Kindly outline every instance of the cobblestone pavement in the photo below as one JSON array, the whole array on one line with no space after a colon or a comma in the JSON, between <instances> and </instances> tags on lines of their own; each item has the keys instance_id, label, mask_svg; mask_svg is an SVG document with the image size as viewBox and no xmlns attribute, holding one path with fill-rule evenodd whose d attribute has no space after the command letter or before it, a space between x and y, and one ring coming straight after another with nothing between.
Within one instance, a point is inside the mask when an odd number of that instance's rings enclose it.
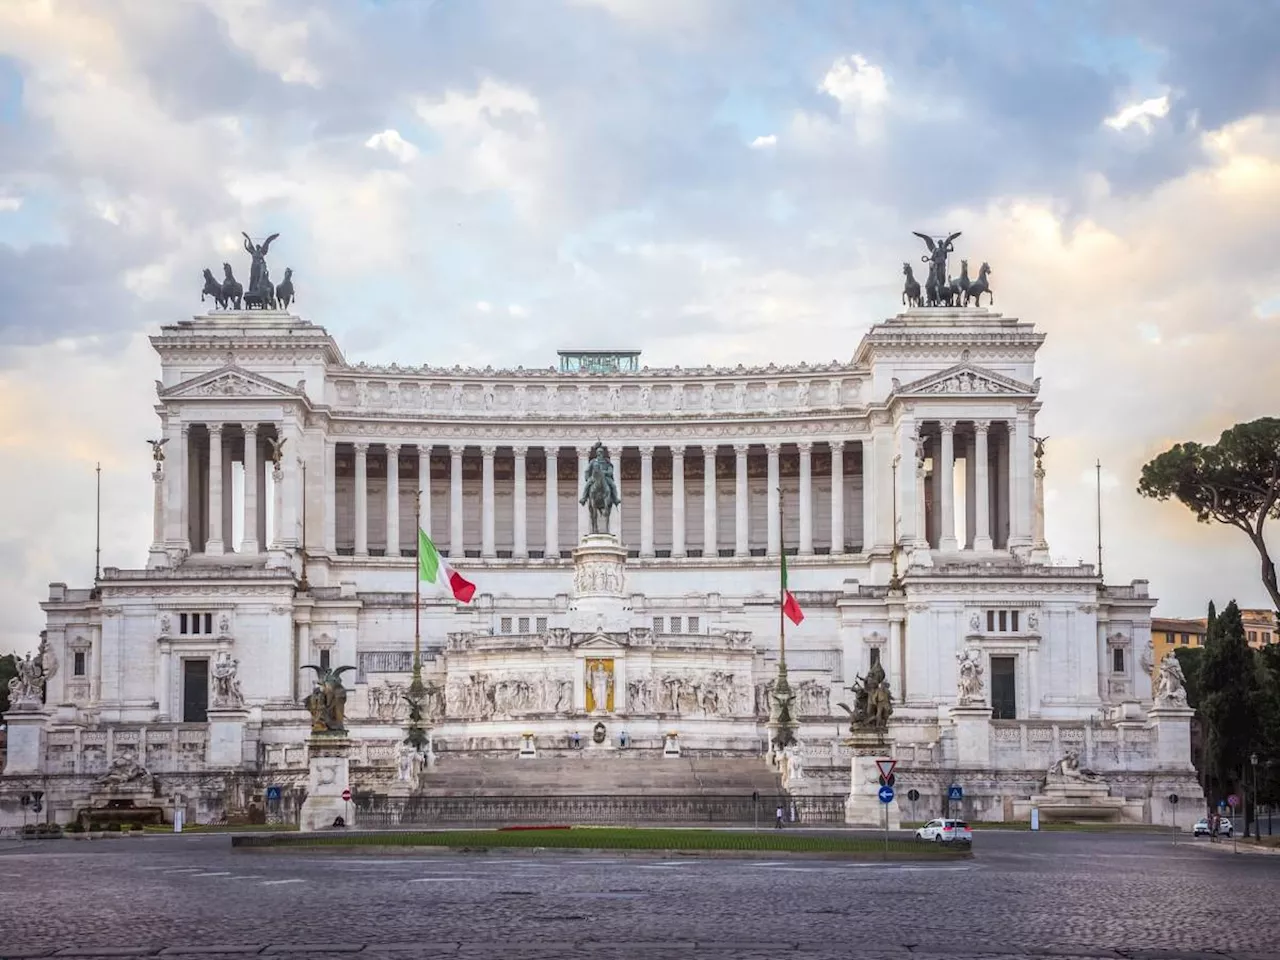
<instances>
[{"instance_id":1,"label":"cobblestone pavement","mask_svg":"<svg viewBox=\"0 0 1280 960\"><path fill-rule=\"evenodd\" d=\"M1271 905L1280 879L1280 857L1233 856L1200 842L1145 835L990 833L979 833L973 861L942 864L839 863L776 858L751 861L548 854L543 856L426 854L392 855L232 851L225 836L128 838L90 842L52 841L0 843L0 956L307 957L351 956L627 960L663 957L768 958L904 957L953 958L1054 956L1087 958L1280 957L1280 931Z\"/></svg>"}]
</instances>

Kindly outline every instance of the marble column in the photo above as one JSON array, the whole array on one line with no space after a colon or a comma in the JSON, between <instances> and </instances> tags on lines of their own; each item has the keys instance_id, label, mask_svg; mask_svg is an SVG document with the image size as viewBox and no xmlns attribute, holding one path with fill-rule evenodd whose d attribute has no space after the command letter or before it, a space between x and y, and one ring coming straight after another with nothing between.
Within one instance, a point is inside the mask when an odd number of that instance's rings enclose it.
<instances>
[{"instance_id":1,"label":"marble column","mask_svg":"<svg viewBox=\"0 0 1280 960\"><path fill-rule=\"evenodd\" d=\"M548 558L558 558L560 551L559 543L558 490L558 449L553 447L545 448L546 470L545 485L545 543L544 556Z\"/></svg>"},{"instance_id":2,"label":"marble column","mask_svg":"<svg viewBox=\"0 0 1280 960\"><path fill-rule=\"evenodd\" d=\"M1020 548L1030 547L1032 538L1032 519L1033 463L1031 434L1032 430L1029 413L1018 413L1015 420L1010 452L1010 487L1011 529L1010 546Z\"/></svg>"},{"instance_id":3,"label":"marble column","mask_svg":"<svg viewBox=\"0 0 1280 960\"><path fill-rule=\"evenodd\" d=\"M672 446L671 450L672 462L672 517L671 558L682 558L686 557L686 531L684 479L684 447Z\"/></svg>"},{"instance_id":4,"label":"marble column","mask_svg":"<svg viewBox=\"0 0 1280 960\"><path fill-rule=\"evenodd\" d=\"M974 447L975 503L975 527L973 545L974 551L989 552L993 549L990 525L990 499L988 434L990 421L974 421L975 438Z\"/></svg>"},{"instance_id":5,"label":"marble column","mask_svg":"<svg viewBox=\"0 0 1280 960\"><path fill-rule=\"evenodd\" d=\"M400 557L400 540L399 521L400 517L399 496L399 444L387 443L385 447L386 451L386 495L385 502L386 544L385 557Z\"/></svg>"},{"instance_id":6,"label":"marble column","mask_svg":"<svg viewBox=\"0 0 1280 960\"><path fill-rule=\"evenodd\" d=\"M336 441L325 437L324 446L324 549L331 558L337 554L336 534L337 526L336 461ZM277 543L277 548L281 545Z\"/></svg>"},{"instance_id":7,"label":"marble column","mask_svg":"<svg viewBox=\"0 0 1280 960\"><path fill-rule=\"evenodd\" d=\"M233 530L233 515L232 448L225 430L221 434L221 507L224 550L228 553L234 553L236 547Z\"/></svg>"},{"instance_id":8,"label":"marble column","mask_svg":"<svg viewBox=\"0 0 1280 960\"><path fill-rule=\"evenodd\" d=\"M208 534L204 552L209 555L224 555L223 524L223 424L208 424L209 443L208 492Z\"/></svg>"},{"instance_id":9,"label":"marble column","mask_svg":"<svg viewBox=\"0 0 1280 960\"><path fill-rule=\"evenodd\" d=\"M862 550L864 554L870 553L875 544L878 533L875 518L875 495L874 440L869 437L861 441L862 520Z\"/></svg>"},{"instance_id":10,"label":"marble column","mask_svg":"<svg viewBox=\"0 0 1280 960\"><path fill-rule=\"evenodd\" d=\"M970 435L965 438L965 510L963 549L970 550L974 548L976 525L976 504L977 496L976 473L976 436Z\"/></svg>"},{"instance_id":11,"label":"marble column","mask_svg":"<svg viewBox=\"0 0 1280 960\"><path fill-rule=\"evenodd\" d=\"M482 454L482 540L481 557L492 558L496 556L495 520L496 506L494 470L496 447L492 446L481 447Z\"/></svg>"},{"instance_id":12,"label":"marble column","mask_svg":"<svg viewBox=\"0 0 1280 960\"><path fill-rule=\"evenodd\" d=\"M450 469L450 533L449 556L453 558L465 558L463 503L463 458L465 445L451 445L449 449L451 458Z\"/></svg>"},{"instance_id":13,"label":"marble column","mask_svg":"<svg viewBox=\"0 0 1280 960\"><path fill-rule=\"evenodd\" d=\"M367 458L369 446L368 442L358 442L354 444L355 450L355 510L354 553L355 557L368 557L368 481Z\"/></svg>"},{"instance_id":14,"label":"marble column","mask_svg":"<svg viewBox=\"0 0 1280 960\"><path fill-rule=\"evenodd\" d=\"M812 442L802 441L797 444L799 452L799 555L813 555L812 490Z\"/></svg>"},{"instance_id":15,"label":"marble column","mask_svg":"<svg viewBox=\"0 0 1280 960\"><path fill-rule=\"evenodd\" d=\"M243 424L244 434L244 529L240 552L252 556L260 550L257 541L257 475L261 469L257 457L257 424Z\"/></svg>"},{"instance_id":16,"label":"marble column","mask_svg":"<svg viewBox=\"0 0 1280 960\"><path fill-rule=\"evenodd\" d=\"M930 476L930 482L932 486L933 528L929 543L935 550L940 547L942 532L942 485L943 479L941 445L941 433L930 439L929 443L931 456L933 461Z\"/></svg>"},{"instance_id":17,"label":"marble column","mask_svg":"<svg viewBox=\"0 0 1280 960\"><path fill-rule=\"evenodd\" d=\"M915 439L918 427L913 416L907 415L899 421L896 438L896 451L899 458L896 478L898 506L898 514L896 535L899 547L909 549L916 539L915 527L917 516L915 501L916 479L914 469L914 462L916 454Z\"/></svg>"},{"instance_id":18,"label":"marble column","mask_svg":"<svg viewBox=\"0 0 1280 960\"><path fill-rule=\"evenodd\" d=\"M840 555L844 553L844 501L843 440L830 441L831 457L831 501L830 520L831 524L830 555Z\"/></svg>"},{"instance_id":19,"label":"marble column","mask_svg":"<svg viewBox=\"0 0 1280 960\"><path fill-rule=\"evenodd\" d=\"M625 536L624 515L632 506L629 500L629 494L625 487L624 466L625 447L620 445L611 451L615 469L615 484L620 503L611 511L611 532L615 534L623 548L628 547Z\"/></svg>"},{"instance_id":20,"label":"marble column","mask_svg":"<svg viewBox=\"0 0 1280 960\"><path fill-rule=\"evenodd\" d=\"M265 552L269 543L266 523L267 511L267 489L265 464L268 458L264 449L263 437L260 432L255 439L256 466L254 475L256 483L257 506L255 511L256 517L256 541L259 546L259 551Z\"/></svg>"},{"instance_id":21,"label":"marble column","mask_svg":"<svg viewBox=\"0 0 1280 960\"><path fill-rule=\"evenodd\" d=\"M513 486L513 541L512 554L514 558L523 559L528 557L527 536L527 488L526 469L527 447L519 446L513 448L514 461Z\"/></svg>"},{"instance_id":22,"label":"marble column","mask_svg":"<svg viewBox=\"0 0 1280 960\"><path fill-rule=\"evenodd\" d=\"M588 508L582 504L577 504L578 526L578 536L579 542L583 541L590 531ZM581 483L586 474L591 448L586 446L578 446L577 451L577 482ZM620 475L621 460L619 455L615 460L615 485L621 490ZM575 483L575 504L578 498L577 483ZM620 510L614 509L614 514L620 518Z\"/></svg>"},{"instance_id":23,"label":"marble column","mask_svg":"<svg viewBox=\"0 0 1280 960\"><path fill-rule=\"evenodd\" d=\"M748 502L749 492L747 467L749 444L735 444L736 465L735 474L736 483L735 490L735 557L749 557L749 506Z\"/></svg>"},{"instance_id":24,"label":"marble column","mask_svg":"<svg viewBox=\"0 0 1280 960\"><path fill-rule=\"evenodd\" d=\"M640 558L650 558L655 555L654 536L653 446L640 446L641 462L641 531Z\"/></svg>"},{"instance_id":25,"label":"marble column","mask_svg":"<svg viewBox=\"0 0 1280 960\"><path fill-rule=\"evenodd\" d=\"M719 556L716 496L716 460L717 446L703 446L704 464L704 557L715 557Z\"/></svg>"},{"instance_id":26,"label":"marble column","mask_svg":"<svg viewBox=\"0 0 1280 960\"><path fill-rule=\"evenodd\" d=\"M428 443L419 443L417 447L418 461L418 500L417 511L419 515L419 524L422 531L426 532L427 536L434 541L431 519L432 502L431 497L431 464L430 455L432 446ZM414 530L414 546L415 552L418 540L418 531Z\"/></svg>"},{"instance_id":27,"label":"marble column","mask_svg":"<svg viewBox=\"0 0 1280 960\"><path fill-rule=\"evenodd\" d=\"M955 421L951 420L940 421L941 437L941 478L942 490L940 539L939 548L945 552L955 552L959 548L955 532L954 495L954 437Z\"/></svg>"},{"instance_id":28,"label":"marble column","mask_svg":"<svg viewBox=\"0 0 1280 960\"><path fill-rule=\"evenodd\" d=\"M273 483L273 529L270 544L271 549L278 551L282 549L283 533L284 496L283 471L280 465L274 465L272 473Z\"/></svg>"},{"instance_id":29,"label":"marble column","mask_svg":"<svg viewBox=\"0 0 1280 960\"><path fill-rule=\"evenodd\" d=\"M783 545L782 540L780 505L780 443L765 444L767 463L767 511L767 537L766 552L768 556L776 557L781 555Z\"/></svg>"},{"instance_id":30,"label":"marble column","mask_svg":"<svg viewBox=\"0 0 1280 960\"><path fill-rule=\"evenodd\" d=\"M190 424L182 423L180 429L180 445L174 469L176 477L176 493L178 500L179 525L177 539L179 548L188 553L192 550L190 531L190 501L193 491L191 482L190 455Z\"/></svg>"}]
</instances>

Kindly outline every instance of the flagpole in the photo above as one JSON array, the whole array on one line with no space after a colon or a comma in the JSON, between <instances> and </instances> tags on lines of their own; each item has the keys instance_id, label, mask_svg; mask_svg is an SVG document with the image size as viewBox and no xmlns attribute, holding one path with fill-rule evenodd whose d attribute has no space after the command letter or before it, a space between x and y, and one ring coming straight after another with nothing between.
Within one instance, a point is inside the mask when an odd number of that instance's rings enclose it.
<instances>
[{"instance_id":1,"label":"flagpole","mask_svg":"<svg viewBox=\"0 0 1280 960\"><path fill-rule=\"evenodd\" d=\"M1101 475L1100 458L1095 463L1096 471L1096 496L1097 518L1097 573L1100 581L1103 577L1102 519L1101 482Z\"/></svg>"},{"instance_id":2,"label":"flagpole","mask_svg":"<svg viewBox=\"0 0 1280 960\"><path fill-rule=\"evenodd\" d=\"M405 742L421 753L427 742L426 732L422 722L422 712L425 690L422 680L421 657L421 634L420 629L422 536L421 519L421 489L415 492L415 547L413 568L414 582L414 637L412 677L406 698L409 705L409 726Z\"/></svg>"},{"instance_id":3,"label":"flagpole","mask_svg":"<svg viewBox=\"0 0 1280 960\"><path fill-rule=\"evenodd\" d=\"M96 529L95 538L95 566L94 581L95 587L101 578L100 565L101 543L101 465L99 461L96 465L96 510L95 525Z\"/></svg>"},{"instance_id":4,"label":"flagpole","mask_svg":"<svg viewBox=\"0 0 1280 960\"><path fill-rule=\"evenodd\" d=\"M780 487L778 487L780 563L779 622L780 636L780 663L784 673L786 664L785 651L785 595L786 591L785 578L785 542L783 520L783 500Z\"/></svg>"}]
</instances>

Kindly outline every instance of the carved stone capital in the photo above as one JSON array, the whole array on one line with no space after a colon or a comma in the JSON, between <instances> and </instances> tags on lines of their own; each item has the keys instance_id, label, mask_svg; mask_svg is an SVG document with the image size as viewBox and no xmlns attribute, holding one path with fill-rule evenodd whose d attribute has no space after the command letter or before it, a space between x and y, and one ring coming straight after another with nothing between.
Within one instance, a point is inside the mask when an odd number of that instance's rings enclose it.
<instances>
[{"instance_id":1,"label":"carved stone capital","mask_svg":"<svg viewBox=\"0 0 1280 960\"><path fill-rule=\"evenodd\" d=\"M670 448L673 462L678 461L683 463L685 455L685 450L683 446L674 446Z\"/></svg>"},{"instance_id":2,"label":"carved stone capital","mask_svg":"<svg viewBox=\"0 0 1280 960\"><path fill-rule=\"evenodd\" d=\"M362 458L366 457L370 446L369 442L356 442L352 444L358 458Z\"/></svg>"},{"instance_id":3,"label":"carved stone capital","mask_svg":"<svg viewBox=\"0 0 1280 960\"><path fill-rule=\"evenodd\" d=\"M738 457L745 457L749 450L751 444L743 443L738 443L733 445L733 449Z\"/></svg>"},{"instance_id":4,"label":"carved stone capital","mask_svg":"<svg viewBox=\"0 0 1280 960\"><path fill-rule=\"evenodd\" d=\"M185 422L180 424L180 432L184 445L187 441L190 433L191 424Z\"/></svg>"},{"instance_id":5,"label":"carved stone capital","mask_svg":"<svg viewBox=\"0 0 1280 960\"><path fill-rule=\"evenodd\" d=\"M223 431L223 424L219 423L209 423L207 428L211 438L220 438Z\"/></svg>"},{"instance_id":6,"label":"carved stone capital","mask_svg":"<svg viewBox=\"0 0 1280 960\"><path fill-rule=\"evenodd\" d=\"M940 431L945 434L953 434L956 426L957 421L953 420L938 420Z\"/></svg>"},{"instance_id":7,"label":"carved stone capital","mask_svg":"<svg viewBox=\"0 0 1280 960\"><path fill-rule=\"evenodd\" d=\"M429 443L423 444L421 443L416 445L420 463L421 462L428 462L431 454L431 446Z\"/></svg>"},{"instance_id":8,"label":"carved stone capital","mask_svg":"<svg viewBox=\"0 0 1280 960\"><path fill-rule=\"evenodd\" d=\"M988 432L992 422L988 420L976 420L972 422L975 433L985 434Z\"/></svg>"},{"instance_id":9,"label":"carved stone capital","mask_svg":"<svg viewBox=\"0 0 1280 960\"><path fill-rule=\"evenodd\" d=\"M714 461L718 451L718 446L714 445L703 445L702 448L704 459L704 461L710 462Z\"/></svg>"},{"instance_id":10,"label":"carved stone capital","mask_svg":"<svg viewBox=\"0 0 1280 960\"><path fill-rule=\"evenodd\" d=\"M525 460L529 448L524 445L516 445L512 447L514 458L520 460Z\"/></svg>"},{"instance_id":11,"label":"carved stone capital","mask_svg":"<svg viewBox=\"0 0 1280 960\"><path fill-rule=\"evenodd\" d=\"M255 438L259 428L259 423L244 423L240 425L247 439Z\"/></svg>"},{"instance_id":12,"label":"carved stone capital","mask_svg":"<svg viewBox=\"0 0 1280 960\"><path fill-rule=\"evenodd\" d=\"M640 445L638 448L642 459L652 459L655 447L647 444L648 445Z\"/></svg>"},{"instance_id":13,"label":"carved stone capital","mask_svg":"<svg viewBox=\"0 0 1280 960\"><path fill-rule=\"evenodd\" d=\"M385 446L388 457L397 456L401 447L401 444L396 442L385 442Z\"/></svg>"},{"instance_id":14,"label":"carved stone capital","mask_svg":"<svg viewBox=\"0 0 1280 960\"><path fill-rule=\"evenodd\" d=\"M482 456L485 460L492 460L495 456L497 447L492 445L485 445L480 447Z\"/></svg>"},{"instance_id":15,"label":"carved stone capital","mask_svg":"<svg viewBox=\"0 0 1280 960\"><path fill-rule=\"evenodd\" d=\"M450 444L449 448L451 457L460 461L466 449L465 445Z\"/></svg>"},{"instance_id":16,"label":"carved stone capital","mask_svg":"<svg viewBox=\"0 0 1280 960\"><path fill-rule=\"evenodd\" d=\"M547 463L549 464L558 462L558 447L546 447L544 450L544 456Z\"/></svg>"},{"instance_id":17,"label":"carved stone capital","mask_svg":"<svg viewBox=\"0 0 1280 960\"><path fill-rule=\"evenodd\" d=\"M777 458L780 455L781 443L768 443L764 444L767 456L771 459Z\"/></svg>"},{"instance_id":18,"label":"carved stone capital","mask_svg":"<svg viewBox=\"0 0 1280 960\"><path fill-rule=\"evenodd\" d=\"M802 457L807 457L811 455L813 446L813 441L804 440L796 443L799 452Z\"/></svg>"}]
</instances>

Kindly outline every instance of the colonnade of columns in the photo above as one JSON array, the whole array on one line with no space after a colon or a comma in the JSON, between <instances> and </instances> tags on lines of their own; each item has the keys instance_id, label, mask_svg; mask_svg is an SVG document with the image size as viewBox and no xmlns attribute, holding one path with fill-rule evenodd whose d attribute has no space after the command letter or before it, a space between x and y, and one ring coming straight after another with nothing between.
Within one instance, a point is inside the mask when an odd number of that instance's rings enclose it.
<instances>
[{"instance_id":1,"label":"colonnade of columns","mask_svg":"<svg viewBox=\"0 0 1280 960\"><path fill-rule=\"evenodd\" d=\"M413 506L403 501L415 473L423 527L444 552L487 558L565 555L590 530L587 510L576 502L592 447L548 447L340 443L330 440L326 450L325 548L333 554L400 556L414 551ZM784 547L780 496L788 503L788 552L840 554L864 549L870 531L872 483L864 483L862 465L870 462L869 441L694 447L645 445L611 450L622 506L613 513L612 530L637 557L778 555ZM701 490L686 483L701 470ZM700 499L701 523L688 506ZM531 500L543 516L530 516ZM815 458L821 458L822 470L815 474Z\"/></svg>"},{"instance_id":2,"label":"colonnade of columns","mask_svg":"<svg viewBox=\"0 0 1280 960\"><path fill-rule=\"evenodd\" d=\"M166 447L167 506L163 525L186 550L210 555L237 554L255 555L280 545L286 526L285 514L295 499L275 490L272 531L268 531L268 473L286 487L294 478L294 467L283 457L279 471L274 467L271 445L283 435L283 426L275 424L213 422L209 423L176 423L166 431L170 442ZM242 464L243 474L240 502L240 540L234 541L236 503L233 493L234 463Z\"/></svg>"},{"instance_id":3,"label":"colonnade of columns","mask_svg":"<svg viewBox=\"0 0 1280 960\"><path fill-rule=\"evenodd\" d=\"M1030 477L1030 421L950 420L927 420L919 424L917 536L930 548L946 552L967 549L981 552L1005 548L1028 536L1025 514L1030 502L1026 490ZM963 464L965 517L957 517L956 475L958 462Z\"/></svg>"}]
</instances>

